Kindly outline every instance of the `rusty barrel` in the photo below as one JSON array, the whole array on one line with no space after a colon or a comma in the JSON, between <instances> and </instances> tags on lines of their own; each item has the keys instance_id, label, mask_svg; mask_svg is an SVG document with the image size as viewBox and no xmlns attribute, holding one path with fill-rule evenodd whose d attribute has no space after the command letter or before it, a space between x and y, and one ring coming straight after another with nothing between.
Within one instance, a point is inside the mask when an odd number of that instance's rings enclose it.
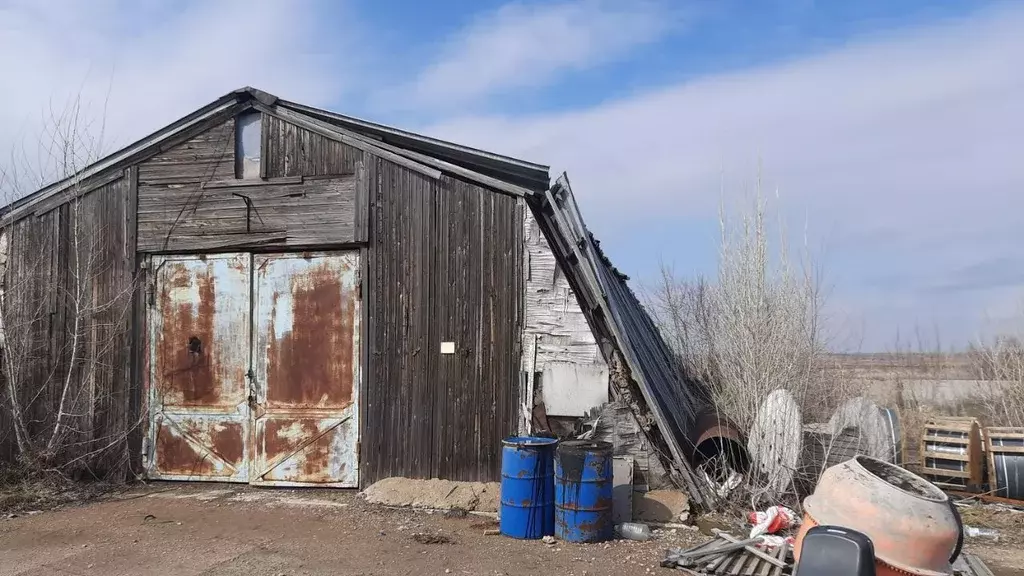
<instances>
[{"instance_id":1,"label":"rusty barrel","mask_svg":"<svg viewBox=\"0 0 1024 576\"><path fill-rule=\"evenodd\" d=\"M613 532L612 502L613 478L612 445L608 442L580 440L565 441L559 445L555 457L555 536L563 540L575 542L598 542L611 539Z\"/></svg>"},{"instance_id":2,"label":"rusty barrel","mask_svg":"<svg viewBox=\"0 0 1024 576\"><path fill-rule=\"evenodd\" d=\"M503 441L502 462L500 525L501 534L518 539L537 539L554 534L554 495L553 466L554 449L559 440L552 438L522 436L508 438Z\"/></svg>"}]
</instances>

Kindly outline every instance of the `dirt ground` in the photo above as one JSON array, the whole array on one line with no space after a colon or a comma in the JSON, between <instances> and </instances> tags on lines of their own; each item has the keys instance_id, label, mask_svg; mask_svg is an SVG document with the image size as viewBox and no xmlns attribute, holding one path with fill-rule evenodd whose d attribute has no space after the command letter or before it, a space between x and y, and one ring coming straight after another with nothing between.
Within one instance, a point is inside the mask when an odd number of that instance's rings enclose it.
<instances>
[{"instance_id":1,"label":"dirt ground","mask_svg":"<svg viewBox=\"0 0 1024 576\"><path fill-rule=\"evenodd\" d=\"M705 538L698 531L680 530L647 542L620 541L593 545L557 544L551 547L539 541L520 541L498 536L486 536L484 532L497 526L490 518L472 515L462 517L370 505L350 491L304 490L262 490L247 487L156 485L90 504L0 520L0 576L63 575L340 575L468 574L476 575L559 574L571 575L646 574L657 571L670 572L658 566L666 547L695 545ZM452 543L421 544L419 535L439 535Z\"/></svg>"},{"instance_id":2,"label":"dirt ground","mask_svg":"<svg viewBox=\"0 0 1024 576\"><path fill-rule=\"evenodd\" d=\"M483 534L497 525L492 519L475 515L457 516L370 505L350 491L302 490L274 490L204 485L158 484L121 493L93 503L37 513L25 512L0 521L0 576L57 575L244 575L248 576L457 574L462 575L637 575L678 573L658 566L666 548L692 546L707 538L698 532L689 530L665 531L650 542L619 541L593 545L523 541ZM998 576L1022 573L1024 550L995 544L971 548L983 557Z\"/></svg>"}]
</instances>

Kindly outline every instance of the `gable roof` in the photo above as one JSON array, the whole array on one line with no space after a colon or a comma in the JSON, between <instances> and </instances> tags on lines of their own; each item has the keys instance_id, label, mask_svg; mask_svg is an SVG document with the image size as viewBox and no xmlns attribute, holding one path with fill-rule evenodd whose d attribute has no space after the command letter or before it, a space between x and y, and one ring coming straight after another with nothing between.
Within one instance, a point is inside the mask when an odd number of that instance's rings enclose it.
<instances>
[{"instance_id":1,"label":"gable roof","mask_svg":"<svg viewBox=\"0 0 1024 576\"><path fill-rule=\"evenodd\" d=\"M326 137L373 153L435 178L444 173L462 177L491 190L519 196L546 190L549 180L547 166L473 148L360 119L284 100L258 89L246 87L231 92L167 126L89 165L75 174L46 186L0 209L0 213L16 219L41 202L73 186L82 184L107 171L130 165L155 154L164 146L211 119L232 117L247 110L256 109L296 124Z\"/></svg>"}]
</instances>

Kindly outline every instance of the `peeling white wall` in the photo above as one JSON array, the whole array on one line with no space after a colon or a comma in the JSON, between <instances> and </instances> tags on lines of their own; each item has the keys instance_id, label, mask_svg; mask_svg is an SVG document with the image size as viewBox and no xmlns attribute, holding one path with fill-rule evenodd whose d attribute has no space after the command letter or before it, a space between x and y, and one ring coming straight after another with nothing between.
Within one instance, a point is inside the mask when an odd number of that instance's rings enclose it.
<instances>
[{"instance_id":1,"label":"peeling white wall","mask_svg":"<svg viewBox=\"0 0 1024 576\"><path fill-rule=\"evenodd\" d=\"M548 414L552 416L580 416L590 409L608 401L608 370L588 323L572 291L532 213L525 210L524 225L526 283L522 370L526 375L541 373L542 394Z\"/></svg>"},{"instance_id":2,"label":"peeling white wall","mask_svg":"<svg viewBox=\"0 0 1024 576\"><path fill-rule=\"evenodd\" d=\"M667 484L667 473L628 406L620 402L609 403L609 370L587 321L570 287L532 213L527 208L524 219L526 286L523 340L521 403L520 434L531 432L526 423L531 419L533 405L543 403L548 416L579 417L597 406L601 424L598 438L613 443L615 456L631 456L637 472L633 481L648 488L656 488ZM533 389L534 379L531 374L540 374L537 391Z\"/></svg>"}]
</instances>

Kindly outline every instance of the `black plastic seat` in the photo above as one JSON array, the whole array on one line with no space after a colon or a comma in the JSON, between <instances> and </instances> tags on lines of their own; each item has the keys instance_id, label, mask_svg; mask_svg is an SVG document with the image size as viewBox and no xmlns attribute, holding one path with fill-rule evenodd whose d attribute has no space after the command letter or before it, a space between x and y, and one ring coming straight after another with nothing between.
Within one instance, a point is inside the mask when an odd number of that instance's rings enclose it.
<instances>
[{"instance_id":1,"label":"black plastic seat","mask_svg":"<svg viewBox=\"0 0 1024 576\"><path fill-rule=\"evenodd\" d=\"M804 537L801 548L800 559L793 576L876 576L876 571L873 544L869 537L859 532L841 527L821 525L811 528Z\"/></svg>"}]
</instances>

